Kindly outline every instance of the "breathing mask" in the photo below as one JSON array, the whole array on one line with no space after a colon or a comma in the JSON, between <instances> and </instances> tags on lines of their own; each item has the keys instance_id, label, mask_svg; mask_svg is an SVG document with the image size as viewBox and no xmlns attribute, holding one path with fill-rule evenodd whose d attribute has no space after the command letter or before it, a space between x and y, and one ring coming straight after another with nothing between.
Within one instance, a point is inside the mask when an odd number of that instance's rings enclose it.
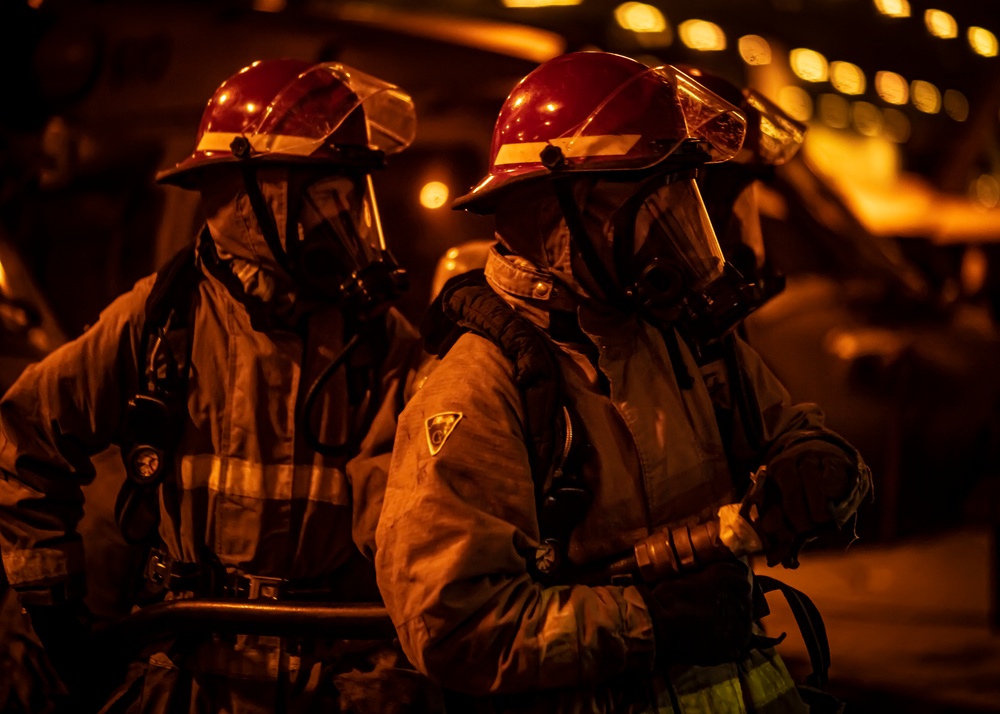
<instances>
[{"instance_id":1,"label":"breathing mask","mask_svg":"<svg viewBox=\"0 0 1000 714\"><path fill-rule=\"evenodd\" d=\"M632 184L634 191L611 216L608 226L611 232L615 269L625 300L647 319L660 324L680 321L696 338L711 339L722 337L760 304L756 286L748 282L725 260L694 178L693 170L665 175L661 173L643 182Z\"/></svg>"},{"instance_id":2,"label":"breathing mask","mask_svg":"<svg viewBox=\"0 0 1000 714\"><path fill-rule=\"evenodd\" d=\"M406 273L396 265L385 246L370 176L330 175L314 181L298 192L298 202L290 214L289 239L287 249L289 269L307 296L328 302L344 301L346 309L353 314L368 315L397 298L406 288Z\"/></svg>"}]
</instances>

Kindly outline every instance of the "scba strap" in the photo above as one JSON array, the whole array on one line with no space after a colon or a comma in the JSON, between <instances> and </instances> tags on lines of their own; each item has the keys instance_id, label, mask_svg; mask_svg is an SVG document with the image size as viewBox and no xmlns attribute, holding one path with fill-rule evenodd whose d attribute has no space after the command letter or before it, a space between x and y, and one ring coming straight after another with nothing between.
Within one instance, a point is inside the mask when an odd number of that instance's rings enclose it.
<instances>
[{"instance_id":1,"label":"scba strap","mask_svg":"<svg viewBox=\"0 0 1000 714\"><path fill-rule=\"evenodd\" d=\"M529 456L538 512L541 547L530 567L539 579L552 579L563 563L570 535L590 505L593 496L579 475L588 449L582 430L574 429L570 408L564 402L562 376L553 348L540 330L517 312L486 283L482 269L468 272L448 280L420 325L425 347L429 353L443 357L463 333L471 331L495 344L512 364L515 382L521 394Z\"/></svg>"},{"instance_id":2,"label":"scba strap","mask_svg":"<svg viewBox=\"0 0 1000 714\"><path fill-rule=\"evenodd\" d=\"M755 575L755 580L760 587L763 593L778 591L784 596L790 608L805 644L813 672L806 679L806 685L819 689L826 685L831 663L830 649L824 622L818 609L809 597L802 592L786 583L765 575Z\"/></svg>"},{"instance_id":3,"label":"scba strap","mask_svg":"<svg viewBox=\"0 0 1000 714\"><path fill-rule=\"evenodd\" d=\"M139 343L137 361L139 385L135 395L129 400L125 413L123 435L119 442L127 478L119 492L115 508L116 522L124 538L131 543L143 542L152 536L159 522L158 487L169 467L180 433L178 414L182 413L186 402L191 335L190 320L201 272L196 262L196 245L191 243L180 250L158 271L144 307L145 316Z\"/></svg>"}]
</instances>

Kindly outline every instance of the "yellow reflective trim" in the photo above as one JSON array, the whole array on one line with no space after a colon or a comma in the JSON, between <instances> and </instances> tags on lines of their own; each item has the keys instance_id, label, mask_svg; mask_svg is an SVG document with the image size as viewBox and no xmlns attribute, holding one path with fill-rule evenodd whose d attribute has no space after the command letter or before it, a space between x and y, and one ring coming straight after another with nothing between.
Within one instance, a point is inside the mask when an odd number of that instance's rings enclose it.
<instances>
[{"instance_id":1,"label":"yellow reflective trim","mask_svg":"<svg viewBox=\"0 0 1000 714\"><path fill-rule=\"evenodd\" d=\"M539 162L541 153L549 143L560 148L566 158L574 158L600 156L618 156L626 154L640 139L642 135L597 135L593 136L566 137L554 139L549 142L532 142L504 144L498 152L494 165L500 165Z\"/></svg>"},{"instance_id":2,"label":"yellow reflective trim","mask_svg":"<svg viewBox=\"0 0 1000 714\"><path fill-rule=\"evenodd\" d=\"M696 676L690 683L697 687L694 691L678 692L678 700L681 706L681 712L674 713L668 703L662 701L658 703L657 710L658 714L743 714L747 712L739 677L730 677L723 681L712 684L702 684L699 688ZM796 687L779 656L751 666L744 676L752 702L754 710L764 707L792 691Z\"/></svg>"},{"instance_id":3,"label":"yellow reflective trim","mask_svg":"<svg viewBox=\"0 0 1000 714\"><path fill-rule=\"evenodd\" d=\"M309 156L324 143L325 138L318 139L291 135L269 134L255 134L247 137L253 150L259 153L268 153L273 152L303 156ZM206 132L199 141L196 151L231 151L230 145L234 138L242 134L227 132Z\"/></svg>"},{"instance_id":4,"label":"yellow reflective trim","mask_svg":"<svg viewBox=\"0 0 1000 714\"><path fill-rule=\"evenodd\" d=\"M773 660L766 661L750 669L747 676L748 688L754 704L756 707L764 706L776 700L794 688L794 683L780 657L775 656Z\"/></svg>"},{"instance_id":5,"label":"yellow reflective trim","mask_svg":"<svg viewBox=\"0 0 1000 714\"><path fill-rule=\"evenodd\" d=\"M208 489L222 495L263 500L279 500L300 499L337 505L350 505L350 495L346 477L340 469L308 464L264 464L238 459L204 455L184 455L181 460L181 485L184 490Z\"/></svg>"}]
</instances>

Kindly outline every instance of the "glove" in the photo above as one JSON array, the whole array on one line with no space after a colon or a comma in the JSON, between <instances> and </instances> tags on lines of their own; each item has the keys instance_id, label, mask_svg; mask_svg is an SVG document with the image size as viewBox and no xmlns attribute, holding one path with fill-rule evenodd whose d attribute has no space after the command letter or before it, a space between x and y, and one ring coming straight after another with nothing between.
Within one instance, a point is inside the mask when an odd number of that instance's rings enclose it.
<instances>
[{"instance_id":1,"label":"glove","mask_svg":"<svg viewBox=\"0 0 1000 714\"><path fill-rule=\"evenodd\" d=\"M709 665L740 660L749 647L752 629L752 599L748 568L742 562L734 560L710 564L705 569L659 583L651 589L638 585L653 621L658 660L669 663Z\"/></svg>"},{"instance_id":2,"label":"glove","mask_svg":"<svg viewBox=\"0 0 1000 714\"><path fill-rule=\"evenodd\" d=\"M807 541L825 531L840 527L849 520L870 488L870 472L849 446L817 438L812 438L792 444L772 457L766 465L763 486L751 497L757 507L757 515L752 522L764 542L769 566L782 562L788 567L797 567L797 551Z\"/></svg>"}]
</instances>

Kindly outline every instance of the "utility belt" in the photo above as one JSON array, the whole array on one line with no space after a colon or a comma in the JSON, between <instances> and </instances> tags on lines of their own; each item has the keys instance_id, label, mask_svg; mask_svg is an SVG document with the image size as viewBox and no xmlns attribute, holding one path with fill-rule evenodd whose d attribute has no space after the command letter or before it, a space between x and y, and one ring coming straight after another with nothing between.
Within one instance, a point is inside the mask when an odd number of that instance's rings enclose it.
<instances>
[{"instance_id":1,"label":"utility belt","mask_svg":"<svg viewBox=\"0 0 1000 714\"><path fill-rule=\"evenodd\" d=\"M266 599L276 601L337 601L356 600L356 594L347 592L342 574L317 578L292 580L284 578L252 575L227 571L223 566L172 559L163 549L154 548L149 555L144 573L148 594L173 593L192 593L195 597L246 600Z\"/></svg>"}]
</instances>

